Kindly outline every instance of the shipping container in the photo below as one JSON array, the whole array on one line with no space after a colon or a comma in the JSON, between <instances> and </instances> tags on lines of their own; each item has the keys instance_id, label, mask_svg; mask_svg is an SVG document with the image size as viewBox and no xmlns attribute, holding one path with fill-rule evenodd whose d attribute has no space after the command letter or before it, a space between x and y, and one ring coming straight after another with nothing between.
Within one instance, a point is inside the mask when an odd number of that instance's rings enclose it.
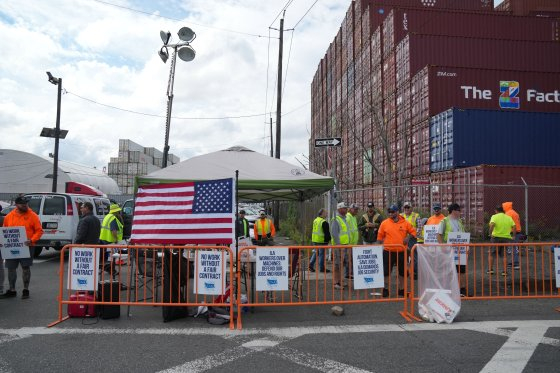
<instances>
[{"instance_id":1,"label":"shipping container","mask_svg":"<svg viewBox=\"0 0 560 373\"><path fill-rule=\"evenodd\" d=\"M521 41L440 36L436 35L409 34L397 45L397 87L407 81L419 71L428 65L466 67L473 68L494 68L499 65L501 69L510 70L548 72L560 72L560 43L556 42Z\"/></svg>"},{"instance_id":2,"label":"shipping container","mask_svg":"<svg viewBox=\"0 0 560 373\"><path fill-rule=\"evenodd\" d=\"M487 109L509 111L549 112L560 112L560 74L554 73L532 72L433 66L427 66L414 76L411 82L411 94L413 122L420 122L453 106L468 109ZM398 105L397 112L405 109L406 105Z\"/></svg>"},{"instance_id":3,"label":"shipping container","mask_svg":"<svg viewBox=\"0 0 560 373\"><path fill-rule=\"evenodd\" d=\"M371 27L374 29L382 24L384 20L389 14L393 8L406 8L429 9L460 10L465 10L481 12L493 12L493 0L407 0L362 0L362 9L369 9L370 21Z\"/></svg>"},{"instance_id":4,"label":"shipping container","mask_svg":"<svg viewBox=\"0 0 560 373\"><path fill-rule=\"evenodd\" d=\"M462 217L466 225L468 231L479 239L488 240L488 226L490 217L494 214L494 207L505 202L513 202L514 209L521 215L522 232L526 233L534 240L541 240L540 235L548 229L557 233L560 226L560 216L555 204L560 200L560 168L554 167L534 167L512 166L478 165L473 167L463 168L430 174L431 184L430 188L432 201L440 202L445 206L454 202L461 206ZM525 229L527 223L529 231Z\"/></svg>"},{"instance_id":5,"label":"shipping container","mask_svg":"<svg viewBox=\"0 0 560 373\"><path fill-rule=\"evenodd\" d=\"M435 116L430 119L430 170L434 172L443 171L460 167L467 167L484 164L538 166L560 166L560 158L557 151L560 134L560 113L545 113L511 112L484 110L468 110L453 108Z\"/></svg>"},{"instance_id":6,"label":"shipping container","mask_svg":"<svg viewBox=\"0 0 560 373\"><path fill-rule=\"evenodd\" d=\"M557 0L505 0L499 4L496 10L500 12L508 12L514 15L524 15L537 14L551 12L560 12L560 2Z\"/></svg>"},{"instance_id":7,"label":"shipping container","mask_svg":"<svg viewBox=\"0 0 560 373\"><path fill-rule=\"evenodd\" d=\"M395 8L384 21L383 26L384 48L391 49L401 41L408 33L419 33L427 35L439 35L459 37L468 37L511 40L554 41L560 41L560 20L556 18L544 17L534 17L512 16L498 12L492 13L476 13L460 11L445 11L417 9L409 9Z\"/></svg>"},{"instance_id":8,"label":"shipping container","mask_svg":"<svg viewBox=\"0 0 560 373\"><path fill-rule=\"evenodd\" d=\"M140 145L128 139L119 139L119 151L143 151L143 147Z\"/></svg>"}]
</instances>

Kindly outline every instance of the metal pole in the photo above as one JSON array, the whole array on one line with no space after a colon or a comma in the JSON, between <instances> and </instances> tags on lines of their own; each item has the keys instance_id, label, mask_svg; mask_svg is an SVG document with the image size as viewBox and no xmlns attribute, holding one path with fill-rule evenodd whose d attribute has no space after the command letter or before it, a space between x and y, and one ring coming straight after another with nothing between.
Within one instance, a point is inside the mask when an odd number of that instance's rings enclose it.
<instances>
[{"instance_id":1,"label":"metal pole","mask_svg":"<svg viewBox=\"0 0 560 373\"><path fill-rule=\"evenodd\" d=\"M272 123L272 119L270 116L270 157L274 157L273 146L273 136Z\"/></svg>"},{"instance_id":2,"label":"metal pole","mask_svg":"<svg viewBox=\"0 0 560 373\"><path fill-rule=\"evenodd\" d=\"M529 236L529 226L528 228L529 220L529 214L528 209L529 211L528 198L528 185L522 176L521 179L525 186L525 211L525 235Z\"/></svg>"},{"instance_id":3,"label":"metal pole","mask_svg":"<svg viewBox=\"0 0 560 373\"><path fill-rule=\"evenodd\" d=\"M279 42L278 72L277 95L277 102L276 125L276 149L275 158L280 159L281 137L281 114L282 92L282 69L283 47L283 32L284 20L283 17L280 21Z\"/></svg>"},{"instance_id":4,"label":"metal pole","mask_svg":"<svg viewBox=\"0 0 560 373\"><path fill-rule=\"evenodd\" d=\"M52 192L57 192L58 172L58 162L59 148L60 126L61 103L62 79L63 78L58 78L57 84L58 88L57 107L57 114L55 132L55 145L54 154L53 171L53 175Z\"/></svg>"},{"instance_id":5,"label":"metal pole","mask_svg":"<svg viewBox=\"0 0 560 373\"><path fill-rule=\"evenodd\" d=\"M167 92L168 99L167 104L166 128L165 131L165 139L163 153L162 168L166 168L167 164L167 160L169 151L169 139L171 116L172 111L173 95L173 89L175 72L175 68L177 52L177 46L174 46L170 69L170 73Z\"/></svg>"}]
</instances>

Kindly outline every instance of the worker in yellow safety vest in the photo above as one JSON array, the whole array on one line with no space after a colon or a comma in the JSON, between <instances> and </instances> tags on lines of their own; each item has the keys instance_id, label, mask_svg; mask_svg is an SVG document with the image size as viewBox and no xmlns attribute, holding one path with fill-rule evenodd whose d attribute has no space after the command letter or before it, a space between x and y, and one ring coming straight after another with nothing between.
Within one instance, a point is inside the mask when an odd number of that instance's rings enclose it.
<instances>
[{"instance_id":1,"label":"worker in yellow safety vest","mask_svg":"<svg viewBox=\"0 0 560 373\"><path fill-rule=\"evenodd\" d=\"M347 221L348 206L343 202L337 203L337 214L331 221L330 227L331 229L331 243L334 245L350 245L350 240L349 225ZM333 273L334 288L340 290L344 289L344 282L341 277L341 265L345 263L347 258L345 254L346 249L338 249L334 248L333 251L334 258Z\"/></svg>"},{"instance_id":2,"label":"worker in yellow safety vest","mask_svg":"<svg viewBox=\"0 0 560 373\"><path fill-rule=\"evenodd\" d=\"M121 216L121 209L119 205L115 203L111 204L109 213L105 216L101 225L99 240L101 245L115 244L123 239L123 219ZM107 261L110 251L105 251L104 256L100 252L100 259L103 259L103 267L105 271L111 273L113 277L117 275L112 260L109 264Z\"/></svg>"},{"instance_id":3,"label":"worker in yellow safety vest","mask_svg":"<svg viewBox=\"0 0 560 373\"><path fill-rule=\"evenodd\" d=\"M273 239L275 235L275 227L273 221L267 217L264 210L260 210L259 213L260 217L255 221L254 226L254 236L256 239L259 246L269 246L273 245Z\"/></svg>"}]
</instances>

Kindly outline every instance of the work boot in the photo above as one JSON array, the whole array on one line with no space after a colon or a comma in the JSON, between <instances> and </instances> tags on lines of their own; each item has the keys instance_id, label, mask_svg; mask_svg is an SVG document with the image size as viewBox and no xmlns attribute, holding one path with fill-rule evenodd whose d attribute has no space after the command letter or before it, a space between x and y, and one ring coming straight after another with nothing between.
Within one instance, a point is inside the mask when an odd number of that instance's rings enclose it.
<instances>
[{"instance_id":1,"label":"work boot","mask_svg":"<svg viewBox=\"0 0 560 373\"><path fill-rule=\"evenodd\" d=\"M29 297L29 291L28 289L24 289L22 293L21 299L28 299Z\"/></svg>"},{"instance_id":2,"label":"work boot","mask_svg":"<svg viewBox=\"0 0 560 373\"><path fill-rule=\"evenodd\" d=\"M8 290L3 294L0 295L0 299L11 298L12 298L17 296L17 292L12 290Z\"/></svg>"}]
</instances>

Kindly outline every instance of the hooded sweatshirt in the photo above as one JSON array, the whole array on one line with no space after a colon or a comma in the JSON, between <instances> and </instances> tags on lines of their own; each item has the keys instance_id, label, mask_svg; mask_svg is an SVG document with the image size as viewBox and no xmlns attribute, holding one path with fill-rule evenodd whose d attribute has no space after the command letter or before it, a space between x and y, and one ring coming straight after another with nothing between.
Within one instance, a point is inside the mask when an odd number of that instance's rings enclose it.
<instances>
[{"instance_id":1,"label":"hooded sweatshirt","mask_svg":"<svg viewBox=\"0 0 560 373\"><path fill-rule=\"evenodd\" d=\"M513 220L515 224L517 234L521 232L521 226L519 214L513 209L513 203L511 202L503 202L502 206L506 215L510 216Z\"/></svg>"}]
</instances>

